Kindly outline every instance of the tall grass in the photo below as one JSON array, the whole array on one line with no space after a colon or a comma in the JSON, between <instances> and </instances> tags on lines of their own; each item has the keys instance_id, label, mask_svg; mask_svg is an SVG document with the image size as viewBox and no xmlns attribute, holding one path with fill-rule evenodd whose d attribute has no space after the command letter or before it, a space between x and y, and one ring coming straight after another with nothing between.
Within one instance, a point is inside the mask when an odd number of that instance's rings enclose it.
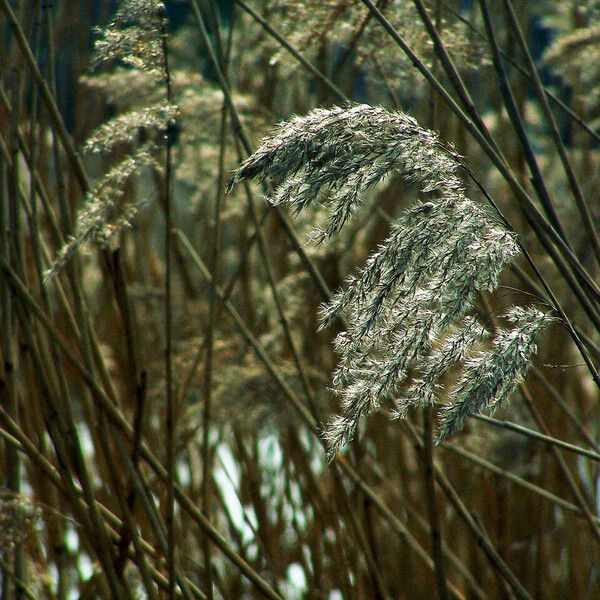
<instances>
[{"instance_id":1,"label":"tall grass","mask_svg":"<svg viewBox=\"0 0 600 600\"><path fill-rule=\"evenodd\" d=\"M598 3L456 2L217 0L54 3L0 0L3 35L0 66L0 438L0 586L3 598L326 598L595 598L600 594L598 484L600 318L598 210L599 156Z\"/></svg>"}]
</instances>

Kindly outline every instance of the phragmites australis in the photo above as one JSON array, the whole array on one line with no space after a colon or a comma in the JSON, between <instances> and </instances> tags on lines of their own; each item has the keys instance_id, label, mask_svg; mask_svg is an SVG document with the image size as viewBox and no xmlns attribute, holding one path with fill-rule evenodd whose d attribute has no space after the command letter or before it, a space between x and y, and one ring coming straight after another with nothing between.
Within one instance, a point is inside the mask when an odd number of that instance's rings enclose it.
<instances>
[{"instance_id":1,"label":"phragmites australis","mask_svg":"<svg viewBox=\"0 0 600 600\"><path fill-rule=\"evenodd\" d=\"M94 64L98 65L109 61L121 63L131 67L155 74L159 78L164 78L164 65L160 38L159 33L161 20L164 16L164 4L156 0L123 0L113 20L104 28L95 30L100 35L95 45L95 55Z\"/></svg>"},{"instance_id":2,"label":"phragmites australis","mask_svg":"<svg viewBox=\"0 0 600 600\"><path fill-rule=\"evenodd\" d=\"M107 121L93 132L83 147L84 152L99 153L108 153L118 147L128 147L128 153L104 175L94 187L86 193L85 200L76 217L73 230L60 250L58 256L45 274L45 281L49 280L61 270L75 253L91 241L104 246L117 233L130 225L141 204L132 193L126 193L126 184L137 174L147 168L159 169L155 157L165 138L165 133L178 114L178 108L167 101L163 93L163 99L148 106L136 107ZM161 19L165 19L163 3L153 0L124 0L114 18L104 29L98 29L99 38L95 45L95 66L107 63L123 67L151 78L162 85L166 78L165 65L161 41Z\"/></svg>"},{"instance_id":3,"label":"phragmites australis","mask_svg":"<svg viewBox=\"0 0 600 600\"><path fill-rule=\"evenodd\" d=\"M403 417L410 406L431 404L444 374L454 366L462 371L454 390L450 392L451 403L442 411L437 443L460 428L469 413L495 407L510 394L526 370L528 361L535 349L535 339L548 317L536 309L514 309L507 314L514 328L498 331L489 345L490 334L469 314L477 292L494 290L502 268L519 252L515 236L487 211L467 198L459 175L459 157L441 143L436 133L423 128L410 116L363 104L317 110L278 125L236 172L231 185L248 178L269 179L276 189L270 200L273 204L288 203L297 212L314 202L324 202L331 208L325 229L315 233L319 242L337 233L356 210L365 191L394 172L420 187L419 201L396 220L387 239L371 254L363 268L322 309L322 327L328 326L337 318L345 319L346 328L334 341L339 360L333 380L341 400L341 413L329 422L324 433L332 457L355 433L360 417L376 410L385 399L397 398L395 416Z\"/></svg>"}]
</instances>

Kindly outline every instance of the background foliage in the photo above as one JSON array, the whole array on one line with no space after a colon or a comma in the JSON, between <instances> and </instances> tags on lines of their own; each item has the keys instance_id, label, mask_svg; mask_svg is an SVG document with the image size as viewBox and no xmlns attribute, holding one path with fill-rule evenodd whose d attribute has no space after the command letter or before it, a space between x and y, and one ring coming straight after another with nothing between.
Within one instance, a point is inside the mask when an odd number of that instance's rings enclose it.
<instances>
[{"instance_id":1,"label":"background foliage","mask_svg":"<svg viewBox=\"0 0 600 600\"><path fill-rule=\"evenodd\" d=\"M0 586L3 598L317 598L595 598L600 596L599 412L600 306L599 273L600 7L597 1L578 2L354 0L284 2L279 0L71 2L0 0L3 39L0 51L0 462ZM471 415L462 430L434 445L456 376L444 370L435 405L412 407L421 363L409 368L406 394L378 394L375 413L359 422L353 439L327 456L323 428L342 409L331 380L344 369L333 339L349 325L331 316L331 326L320 331L321 305L351 282L373 252L426 203L418 183L442 189L448 179L477 206L461 222L494 204L523 251L503 270L495 292L478 291L474 307L461 323L466 330L477 320L509 344L504 315L512 305L542 311L553 317L537 338L538 351L526 378L494 416ZM393 170L365 190L355 180L369 171L372 146L395 144L399 133L367 123L362 146L351 146L343 130L325 129L322 148L300 144L282 167L271 154L266 164L279 181L240 181L226 193L229 180L276 124L302 115L279 132L302 136L313 110L348 104L368 115L407 113L417 120L389 117L411 129L405 141L415 161L412 182ZM263 201L302 153L323 153L309 176L318 177L330 157L343 197L358 189L363 201L345 227L323 245L311 241L311 231L327 224L328 208L313 202L296 215ZM441 161L438 174L419 172L432 139L424 129L436 131L461 167ZM361 389L384 389L380 371L370 371ZM431 222L426 219L416 243L428 244ZM476 407L481 389L458 382L464 398L470 388ZM359 331L361 314L349 314L350 332ZM289 181L279 200L304 182ZM362 364L360 352L350 355L353 368ZM482 378L496 366L479 363Z\"/></svg>"}]
</instances>

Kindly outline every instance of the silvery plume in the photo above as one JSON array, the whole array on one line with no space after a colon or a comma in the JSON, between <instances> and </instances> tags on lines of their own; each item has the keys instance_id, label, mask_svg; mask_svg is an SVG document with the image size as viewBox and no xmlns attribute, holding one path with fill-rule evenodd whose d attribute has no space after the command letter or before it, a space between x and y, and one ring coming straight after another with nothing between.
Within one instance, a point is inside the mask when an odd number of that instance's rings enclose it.
<instances>
[{"instance_id":1,"label":"silvery plume","mask_svg":"<svg viewBox=\"0 0 600 600\"><path fill-rule=\"evenodd\" d=\"M46 283L59 273L77 252L93 242L101 246L107 246L110 239L117 233L130 226L142 203L126 195L126 185L136 174L151 165L158 167L153 156L154 145L143 145L133 154L127 156L107 172L91 191L87 193L83 204L77 212L73 232L65 241L57 256L43 276Z\"/></svg>"},{"instance_id":2,"label":"silvery plume","mask_svg":"<svg viewBox=\"0 0 600 600\"><path fill-rule=\"evenodd\" d=\"M339 362L332 380L341 399L341 413L330 421L324 433L331 457L354 436L360 417L376 410L386 398L398 397L395 415L403 418L409 406L431 404L440 385L440 380L449 368L463 367L456 400L442 414L438 442L462 426L466 414L493 406L506 399L524 372L535 346L534 339L546 317L540 312L523 309L510 332L500 332L487 353L480 349L489 335L470 313L477 292L494 290L503 267L519 252L515 236L488 212L468 198L458 174L460 167L459 157L439 140L438 134L420 127L414 117L363 104L317 110L278 125L236 172L231 185L242 179L269 179L276 189L270 200L274 204L288 203L296 213L314 202L326 203L330 210L326 227L315 235L320 242L337 233L357 209L364 192L394 172L420 188L419 201L395 220L388 238L373 252L360 272L349 279L346 286L322 308L322 327L328 326L337 318L345 319L348 327L334 340ZM501 387L493 379L502 378Z\"/></svg>"},{"instance_id":3,"label":"silvery plume","mask_svg":"<svg viewBox=\"0 0 600 600\"><path fill-rule=\"evenodd\" d=\"M113 20L105 27L95 29L99 36L95 44L95 53L94 64L98 65L109 61L113 61L154 74L158 78L164 77L164 72L159 30L164 7L163 3L156 0L124 0L120 5Z\"/></svg>"},{"instance_id":4,"label":"silvery plume","mask_svg":"<svg viewBox=\"0 0 600 600\"><path fill-rule=\"evenodd\" d=\"M110 239L118 233L131 225L143 202L126 187L131 180L146 169L159 169L156 156L165 140L168 127L175 122L179 109L164 98L151 104L133 108L110 119L94 130L82 148L84 152L108 154L117 148L128 147L128 152L118 163L114 164L86 194L84 203L77 212L73 230L65 241L56 258L45 273L45 282L49 281L60 272L75 254L93 242L101 246L107 246ZM96 41L94 64L116 63L129 66L129 73L149 77L162 86L165 73L161 42L160 20L164 18L164 5L156 0L123 0L114 18L105 28L96 30L100 38Z\"/></svg>"}]
</instances>

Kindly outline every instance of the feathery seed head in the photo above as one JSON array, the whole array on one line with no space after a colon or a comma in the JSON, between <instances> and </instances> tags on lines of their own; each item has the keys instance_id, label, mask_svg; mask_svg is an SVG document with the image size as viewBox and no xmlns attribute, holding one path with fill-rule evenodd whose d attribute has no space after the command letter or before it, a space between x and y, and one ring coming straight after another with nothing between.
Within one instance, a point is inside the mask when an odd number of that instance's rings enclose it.
<instances>
[{"instance_id":1,"label":"feathery seed head","mask_svg":"<svg viewBox=\"0 0 600 600\"><path fill-rule=\"evenodd\" d=\"M441 143L436 133L422 128L411 116L364 104L317 110L278 125L236 172L230 185L246 179L270 180L275 186L272 204L288 203L296 213L318 201L331 208L326 229L316 235L321 242L338 232L355 212L365 191L394 171L421 188L421 200L395 220L390 235L368 259L363 269L321 309L322 326L330 325L337 317L346 318L347 329L335 338L334 347L340 361L332 379L341 400L342 414L335 417L323 432L331 457L354 436L360 417L376 410L383 400L399 393L411 372L419 373L397 402L396 417L404 416L409 406L431 404L444 373L454 365L465 363L459 402L452 405L441 425L440 439L456 430L473 409L498 404L513 388L535 348L531 340L547 320L542 314L522 309L509 313L516 327L494 340L493 366L478 366L483 359L469 357L473 349L488 332L468 313L478 292L495 289L503 267L519 252L515 236L467 197L458 173L459 157Z\"/></svg>"},{"instance_id":2,"label":"feathery seed head","mask_svg":"<svg viewBox=\"0 0 600 600\"><path fill-rule=\"evenodd\" d=\"M463 426L468 415L490 409L494 410L503 402L507 400L512 392L522 379L528 369L531 356L536 352L536 340L542 328L554 318L534 308L512 307L506 315L507 320L513 324L513 328L498 331L493 340L491 350L471 357L466 361L462 376L453 393L453 401L441 412L440 425L436 442L438 445Z\"/></svg>"},{"instance_id":3,"label":"feathery seed head","mask_svg":"<svg viewBox=\"0 0 600 600\"><path fill-rule=\"evenodd\" d=\"M164 5L156 0L124 0L111 23L103 29L95 29L100 36L95 45L96 54L94 61L95 66L99 65L108 61L117 61L134 68L146 71L161 79L164 75L164 71L162 51L159 33L160 27L160 21L163 17Z\"/></svg>"}]
</instances>

